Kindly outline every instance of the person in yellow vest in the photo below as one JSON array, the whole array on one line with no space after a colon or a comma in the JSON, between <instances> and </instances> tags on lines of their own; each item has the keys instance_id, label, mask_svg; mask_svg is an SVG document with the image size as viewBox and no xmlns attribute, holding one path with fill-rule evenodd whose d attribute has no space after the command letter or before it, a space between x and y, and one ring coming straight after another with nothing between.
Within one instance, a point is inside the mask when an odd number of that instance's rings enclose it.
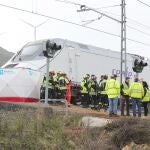
<instances>
[{"instance_id":1,"label":"person in yellow vest","mask_svg":"<svg viewBox=\"0 0 150 150\"><path fill-rule=\"evenodd\" d=\"M54 76L54 84L55 94L55 98L57 99L61 96L59 96L61 93L59 87L59 79L61 75L61 71L58 71Z\"/></svg>"},{"instance_id":2,"label":"person in yellow vest","mask_svg":"<svg viewBox=\"0 0 150 150\"><path fill-rule=\"evenodd\" d=\"M55 98L55 94L54 85L54 78L55 72L51 70L49 72L48 88L48 98L53 99Z\"/></svg>"},{"instance_id":3,"label":"person in yellow vest","mask_svg":"<svg viewBox=\"0 0 150 150\"><path fill-rule=\"evenodd\" d=\"M90 79L88 87L89 87L89 93L91 101L92 107L90 108L95 108L96 109L98 104L97 97L98 88L97 77L95 75L91 75L91 79Z\"/></svg>"},{"instance_id":4,"label":"person in yellow vest","mask_svg":"<svg viewBox=\"0 0 150 150\"><path fill-rule=\"evenodd\" d=\"M89 76L87 74L83 76L83 79L80 84L81 99L81 103L82 107L89 107Z\"/></svg>"},{"instance_id":5,"label":"person in yellow vest","mask_svg":"<svg viewBox=\"0 0 150 150\"><path fill-rule=\"evenodd\" d=\"M108 106L108 95L106 93L106 89L105 91L106 84L108 77L109 76L105 75L104 74L103 79L100 83L99 85L100 97L99 105L99 109L102 109L107 110Z\"/></svg>"},{"instance_id":6,"label":"person in yellow vest","mask_svg":"<svg viewBox=\"0 0 150 150\"><path fill-rule=\"evenodd\" d=\"M133 84L132 82L129 88L129 96L131 97L132 101L132 106L133 116L136 117L136 113L138 110L138 117L141 117L141 101L144 95L144 91L143 87L141 83L139 83L139 79L137 78L135 78ZM136 111L136 107L137 105L137 109Z\"/></svg>"},{"instance_id":7,"label":"person in yellow vest","mask_svg":"<svg viewBox=\"0 0 150 150\"><path fill-rule=\"evenodd\" d=\"M118 98L120 94L120 83L116 80L117 76L116 75L112 75L110 81L109 79L106 83L105 91L106 89L106 94L108 95L109 103L109 117L114 117L112 116L116 117L119 115L117 115L118 103Z\"/></svg>"},{"instance_id":8,"label":"person in yellow vest","mask_svg":"<svg viewBox=\"0 0 150 150\"><path fill-rule=\"evenodd\" d=\"M148 114L148 104L150 101L150 91L148 85L146 81L143 81L142 85L143 83L144 92L144 96L142 100L142 104L144 108L144 116L147 116Z\"/></svg>"},{"instance_id":9,"label":"person in yellow vest","mask_svg":"<svg viewBox=\"0 0 150 150\"><path fill-rule=\"evenodd\" d=\"M65 99L66 93L66 87L69 82L69 81L67 77L66 73L62 72L61 71L61 75L58 81L59 85L60 93L60 97L58 98L63 99Z\"/></svg>"},{"instance_id":10,"label":"person in yellow vest","mask_svg":"<svg viewBox=\"0 0 150 150\"><path fill-rule=\"evenodd\" d=\"M48 98L53 99L54 97L54 93L55 95L54 90L54 80L53 76L55 75L55 72L51 70L49 71L48 82ZM41 92L42 90L41 94L41 98L45 99L43 98L45 98L45 94L46 80L46 75L43 75L42 79Z\"/></svg>"},{"instance_id":11,"label":"person in yellow vest","mask_svg":"<svg viewBox=\"0 0 150 150\"><path fill-rule=\"evenodd\" d=\"M128 77L126 77L125 80L121 86L121 99L120 104L121 116L124 116L125 114L124 113L124 109L126 103L126 115L126 116L130 116L129 109L130 102L129 99L129 82L130 78Z\"/></svg>"}]
</instances>

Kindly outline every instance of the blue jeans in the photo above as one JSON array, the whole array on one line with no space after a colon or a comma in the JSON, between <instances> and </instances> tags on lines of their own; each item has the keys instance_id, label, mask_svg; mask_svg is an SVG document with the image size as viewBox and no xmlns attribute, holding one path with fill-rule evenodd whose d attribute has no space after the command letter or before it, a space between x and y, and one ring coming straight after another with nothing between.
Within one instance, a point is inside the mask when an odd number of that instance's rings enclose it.
<instances>
[{"instance_id":1,"label":"blue jeans","mask_svg":"<svg viewBox=\"0 0 150 150\"><path fill-rule=\"evenodd\" d=\"M137 111L139 111L138 112L138 116L141 117L141 104L140 99L134 98L132 98L132 107L133 114L134 118L136 115L136 111ZM136 107L137 105L137 110L136 110Z\"/></svg>"},{"instance_id":2,"label":"blue jeans","mask_svg":"<svg viewBox=\"0 0 150 150\"><path fill-rule=\"evenodd\" d=\"M113 98L109 99L109 114L117 114L118 102L118 98Z\"/></svg>"}]
</instances>

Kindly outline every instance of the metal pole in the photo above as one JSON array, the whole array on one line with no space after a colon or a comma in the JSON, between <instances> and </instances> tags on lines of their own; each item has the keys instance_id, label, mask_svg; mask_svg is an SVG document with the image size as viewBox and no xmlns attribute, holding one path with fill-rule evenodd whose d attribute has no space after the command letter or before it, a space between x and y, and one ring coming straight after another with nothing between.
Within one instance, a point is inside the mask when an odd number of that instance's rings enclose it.
<instances>
[{"instance_id":1,"label":"metal pole","mask_svg":"<svg viewBox=\"0 0 150 150\"><path fill-rule=\"evenodd\" d=\"M121 0L121 21L106 14L92 8L85 6L87 5L82 5L78 4L80 5L80 10L78 10L78 12L87 11L87 10L91 10L97 13L101 14L101 15L113 20L119 23L121 23L121 55L120 60L121 58L120 63L120 82L122 85L123 73L125 78L127 76L127 72L126 68L127 70L126 61L126 12L125 7L126 5L125 0Z\"/></svg>"},{"instance_id":2,"label":"metal pole","mask_svg":"<svg viewBox=\"0 0 150 150\"><path fill-rule=\"evenodd\" d=\"M125 7L126 5L125 0L121 0L121 58L120 73L120 82L122 85L123 75L123 71L124 73L124 77L128 76L127 75L126 68L127 68L126 63L126 14Z\"/></svg>"},{"instance_id":3,"label":"metal pole","mask_svg":"<svg viewBox=\"0 0 150 150\"><path fill-rule=\"evenodd\" d=\"M47 63L46 70L46 80L45 93L45 105L48 105L48 88L49 74L49 58L46 58L46 65Z\"/></svg>"},{"instance_id":4,"label":"metal pole","mask_svg":"<svg viewBox=\"0 0 150 150\"><path fill-rule=\"evenodd\" d=\"M139 73L136 73L136 78L139 78Z\"/></svg>"}]
</instances>

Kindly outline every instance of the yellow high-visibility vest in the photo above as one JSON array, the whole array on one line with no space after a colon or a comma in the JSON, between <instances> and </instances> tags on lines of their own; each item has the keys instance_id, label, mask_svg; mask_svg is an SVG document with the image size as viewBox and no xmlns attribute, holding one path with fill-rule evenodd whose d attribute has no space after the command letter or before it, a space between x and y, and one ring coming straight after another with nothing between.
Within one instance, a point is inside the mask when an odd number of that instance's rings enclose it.
<instances>
[{"instance_id":1,"label":"yellow high-visibility vest","mask_svg":"<svg viewBox=\"0 0 150 150\"><path fill-rule=\"evenodd\" d=\"M105 89L107 80L104 79L99 85L100 93L102 94L106 94L106 90Z\"/></svg>"},{"instance_id":2,"label":"yellow high-visibility vest","mask_svg":"<svg viewBox=\"0 0 150 150\"><path fill-rule=\"evenodd\" d=\"M81 93L88 93L88 88L89 84L88 86L89 82L88 81L84 79L81 83L80 85L81 89ZM86 86L85 87L85 85L86 85Z\"/></svg>"},{"instance_id":3,"label":"yellow high-visibility vest","mask_svg":"<svg viewBox=\"0 0 150 150\"><path fill-rule=\"evenodd\" d=\"M108 95L108 99L109 98L112 99L110 98L115 98L119 97L120 93L120 84L117 80L111 79L107 81L106 84L106 88L105 86L106 94Z\"/></svg>"},{"instance_id":4,"label":"yellow high-visibility vest","mask_svg":"<svg viewBox=\"0 0 150 150\"><path fill-rule=\"evenodd\" d=\"M129 90L129 96L132 98L137 98L141 99L144 95L144 90L142 84L138 82L134 82L130 85Z\"/></svg>"},{"instance_id":5,"label":"yellow high-visibility vest","mask_svg":"<svg viewBox=\"0 0 150 150\"><path fill-rule=\"evenodd\" d=\"M142 100L142 102L149 102L150 100L150 93L149 89L146 89L146 94Z\"/></svg>"}]
</instances>

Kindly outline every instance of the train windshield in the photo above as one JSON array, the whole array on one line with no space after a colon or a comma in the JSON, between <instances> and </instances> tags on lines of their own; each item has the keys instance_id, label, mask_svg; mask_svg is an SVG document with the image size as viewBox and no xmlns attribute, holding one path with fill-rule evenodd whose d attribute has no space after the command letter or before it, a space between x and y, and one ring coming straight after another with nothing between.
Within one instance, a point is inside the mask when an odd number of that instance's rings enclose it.
<instances>
[{"instance_id":1,"label":"train windshield","mask_svg":"<svg viewBox=\"0 0 150 150\"><path fill-rule=\"evenodd\" d=\"M35 56L39 56L43 55L43 45L40 43L41 44L37 43L39 44L34 44L26 45L25 48L24 46L22 50L17 53L13 60L14 61L26 61L33 60L37 57Z\"/></svg>"}]
</instances>

